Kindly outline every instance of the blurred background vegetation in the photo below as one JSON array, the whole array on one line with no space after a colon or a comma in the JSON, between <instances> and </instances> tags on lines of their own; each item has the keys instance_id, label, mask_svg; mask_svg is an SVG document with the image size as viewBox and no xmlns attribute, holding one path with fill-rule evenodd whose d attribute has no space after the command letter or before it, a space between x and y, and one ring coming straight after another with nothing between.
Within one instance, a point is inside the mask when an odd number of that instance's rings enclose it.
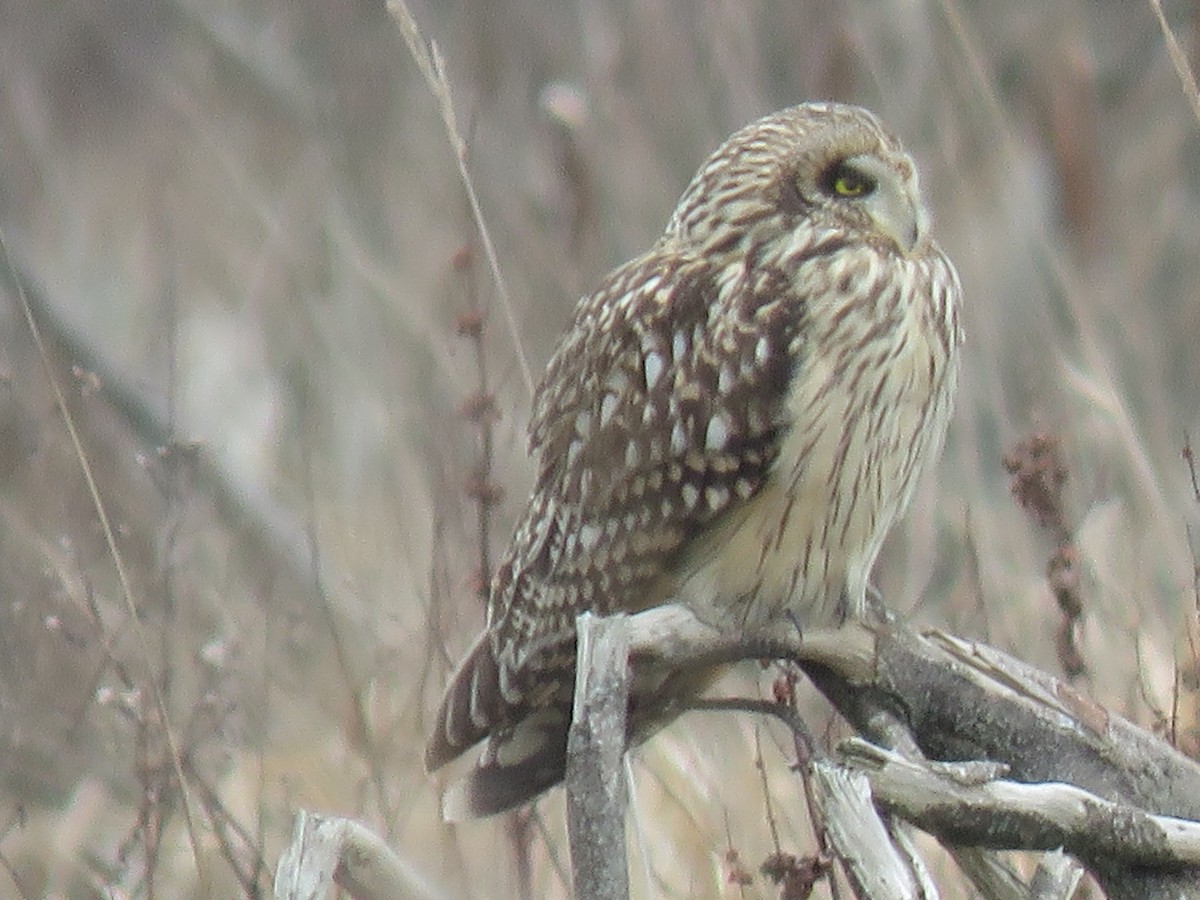
<instances>
[{"instance_id":1,"label":"blurred background vegetation","mask_svg":"<svg viewBox=\"0 0 1200 900\"><path fill-rule=\"evenodd\" d=\"M938 234L964 278L968 340L959 406L945 453L885 551L875 578L890 604L911 620L989 641L1059 675L1069 668L1070 640L1084 668L1075 681L1112 708L1196 751L1197 492L1183 451L1200 429L1200 130L1149 0L634 0L413 2L415 18L445 52L469 163L512 295L511 326L495 295L437 105L379 0L0 0L0 292L0 894L19 896L237 896L264 892L296 807L359 815L397 845L435 897L565 896L561 796L551 795L534 814L448 828L437 817L437 781L421 770L422 737L449 667L482 623L480 572L499 551L532 477L523 446L529 399L518 354L538 373L581 292L654 239L695 167L736 126L802 99L835 98L873 107L919 159ZM772 852L815 853L786 735L746 716L691 714L636 756L636 896L779 897L781 889L758 869ZM1064 480L1059 527L1045 527L1013 501L1003 456L1034 432L1056 448ZM1066 542L1081 615L1065 624L1045 572L1060 542ZM111 549L52 387L60 383L115 536ZM1198 6L1168 1L1165 18L1193 64L1200 49ZM774 672L746 670L726 691L768 691ZM813 699L809 722L833 741L841 732L828 709ZM47 346L46 368L18 299L19 281ZM953 867L933 858L948 895L957 897Z\"/></svg>"}]
</instances>

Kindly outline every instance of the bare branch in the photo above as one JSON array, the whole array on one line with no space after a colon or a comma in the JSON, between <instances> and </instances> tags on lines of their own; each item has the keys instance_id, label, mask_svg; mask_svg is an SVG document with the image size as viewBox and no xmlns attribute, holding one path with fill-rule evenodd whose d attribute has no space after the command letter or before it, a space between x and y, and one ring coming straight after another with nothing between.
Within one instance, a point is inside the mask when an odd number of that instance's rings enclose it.
<instances>
[{"instance_id":1,"label":"bare branch","mask_svg":"<svg viewBox=\"0 0 1200 900\"><path fill-rule=\"evenodd\" d=\"M274 900L320 900L333 895L335 884L357 900L375 900L379 898L406 898L410 900L431 900L445 895L375 834L355 820L338 817L324 817L301 810L296 814L291 843L282 854L276 870L273 891Z\"/></svg>"},{"instance_id":2,"label":"bare branch","mask_svg":"<svg viewBox=\"0 0 1200 900\"><path fill-rule=\"evenodd\" d=\"M850 739L841 748L849 763L866 774L877 802L929 832L952 842L1003 849L1064 849L1082 857L1110 856L1113 861L1135 866L1179 866L1200 864L1200 822L1149 814L1127 804L1110 802L1071 785L1058 783L1024 784L1007 780L989 780L978 783L956 776L954 764L916 763L859 739Z\"/></svg>"},{"instance_id":3,"label":"bare branch","mask_svg":"<svg viewBox=\"0 0 1200 900\"><path fill-rule=\"evenodd\" d=\"M628 619L624 616L601 618L585 611L577 620L577 670L573 716L568 741L566 771L568 822L574 892L580 900L625 900L629 895L625 845L624 816L627 795L623 764L629 691Z\"/></svg>"},{"instance_id":4,"label":"bare branch","mask_svg":"<svg viewBox=\"0 0 1200 900\"><path fill-rule=\"evenodd\" d=\"M1083 868L1071 857L1059 850L1045 855L1031 882L1029 892L1031 900L1068 900L1074 896L1084 873Z\"/></svg>"},{"instance_id":5,"label":"bare branch","mask_svg":"<svg viewBox=\"0 0 1200 900\"><path fill-rule=\"evenodd\" d=\"M909 865L905 855L898 850L872 801L870 785L862 774L826 760L815 760L812 766L814 797L820 807L830 844L844 863L858 896L881 900L896 898L936 898L937 893L927 894Z\"/></svg>"},{"instance_id":6,"label":"bare branch","mask_svg":"<svg viewBox=\"0 0 1200 900\"><path fill-rule=\"evenodd\" d=\"M44 339L22 281L17 276L4 233L0 229L0 250L5 268L14 279L16 297L30 335L36 348L74 451L118 579L126 611L134 630L145 671L145 682L161 724L161 734L166 744L182 801L184 820L199 879L206 893L211 876L201 847L194 800L183 770L182 756L172 720L160 682L154 678L154 662L151 656L150 641L140 615L131 580L116 538L116 534L87 453L52 360L48 345Z\"/></svg>"},{"instance_id":7,"label":"bare branch","mask_svg":"<svg viewBox=\"0 0 1200 900\"><path fill-rule=\"evenodd\" d=\"M467 147L458 127L445 60L436 42L424 37L404 0L388 0L387 8L396 23L422 75L438 103L446 132L452 146L459 172L484 249L513 343L521 373L528 392L532 395L535 384L532 371L521 337L521 331L506 282L501 271L497 255L467 165Z\"/></svg>"},{"instance_id":8,"label":"bare branch","mask_svg":"<svg viewBox=\"0 0 1200 900\"><path fill-rule=\"evenodd\" d=\"M667 605L637 615L600 619L587 613L579 618L576 701L567 761L568 813L576 896L589 900L624 900L628 895L624 832L625 787L623 774L630 661L651 673L656 665L677 669L739 659L772 657L795 660L862 734L900 748L898 753L855 739L842 746L857 775L825 759L810 762L832 847L845 862L860 897L934 897L936 890L902 831L883 825L874 805L944 840L990 897L1022 897L1022 885L979 853L979 848L1055 850L1061 847L1076 855L1113 900L1200 897L1200 767L1159 739L1093 703L1066 684L990 647L936 632L924 635L895 624L849 623L841 629L804 634L786 622L756 634L728 638L681 607ZM1068 865L1048 861L1037 879L1037 897L1066 897L1077 878ZM792 725L787 706L730 700L702 702L700 708L767 712Z\"/></svg>"},{"instance_id":9,"label":"bare branch","mask_svg":"<svg viewBox=\"0 0 1200 900\"><path fill-rule=\"evenodd\" d=\"M1163 34L1169 56L1180 82L1184 93L1198 122L1200 122L1200 93L1195 76L1188 61L1187 55L1167 22L1160 0L1149 0Z\"/></svg>"},{"instance_id":10,"label":"bare branch","mask_svg":"<svg viewBox=\"0 0 1200 900\"><path fill-rule=\"evenodd\" d=\"M685 666L699 658L705 662L770 656L798 661L818 686L861 733L910 755L953 760L981 760L1004 764L1014 782L1059 782L1080 788L1113 806L1091 807L1100 815L1129 808L1143 815L1200 821L1200 767L1160 739L1094 703L1068 685L990 647L936 632L924 636L902 626L851 623L833 633L816 631L803 636L783 625L734 641L677 607L663 607L632 617L631 658L645 665ZM1134 828L1118 854L1112 845L1123 838L1109 823L1097 822L1094 842L1071 845L1112 897L1200 896L1195 869L1179 869L1180 862L1193 860L1158 848L1157 837ZM973 834L948 834L952 843L971 843L981 836ZM1038 847L1058 846L1044 841Z\"/></svg>"}]
</instances>

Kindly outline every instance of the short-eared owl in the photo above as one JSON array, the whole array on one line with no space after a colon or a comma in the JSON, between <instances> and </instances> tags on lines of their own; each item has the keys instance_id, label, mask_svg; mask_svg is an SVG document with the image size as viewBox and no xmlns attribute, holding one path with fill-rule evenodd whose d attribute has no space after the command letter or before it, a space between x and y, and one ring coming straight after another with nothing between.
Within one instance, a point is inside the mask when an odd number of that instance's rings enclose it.
<instances>
[{"instance_id":1,"label":"short-eared owl","mask_svg":"<svg viewBox=\"0 0 1200 900\"><path fill-rule=\"evenodd\" d=\"M435 770L486 737L488 745L478 766L448 792L444 812L453 818L491 814L530 799L562 779L574 676L576 616L585 609L607 614L679 601L713 624L735 631L784 614L812 626L864 615L868 577L885 536L907 505L920 469L936 454L951 413L960 341L960 284L951 264L933 240L913 161L870 112L850 106L818 102L777 112L735 133L704 163L684 193L662 236L649 251L615 270L580 305L537 390L529 435L537 483L491 586L487 627L452 677L427 749L427 766ZM634 741L660 725L684 694L704 689L706 678L638 683L629 710Z\"/></svg>"}]
</instances>

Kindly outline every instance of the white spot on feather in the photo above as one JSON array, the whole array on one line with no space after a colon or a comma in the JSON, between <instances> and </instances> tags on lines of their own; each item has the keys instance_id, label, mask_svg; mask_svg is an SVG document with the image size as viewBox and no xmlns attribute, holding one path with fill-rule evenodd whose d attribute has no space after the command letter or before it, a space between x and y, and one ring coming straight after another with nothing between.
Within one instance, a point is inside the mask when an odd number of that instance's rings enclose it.
<instances>
[{"instance_id":1,"label":"white spot on feather","mask_svg":"<svg viewBox=\"0 0 1200 900\"><path fill-rule=\"evenodd\" d=\"M676 454L681 454L686 450L687 442L682 423L676 422L671 434L671 449Z\"/></svg>"},{"instance_id":2,"label":"white spot on feather","mask_svg":"<svg viewBox=\"0 0 1200 900\"><path fill-rule=\"evenodd\" d=\"M728 489L723 486L710 486L705 491L705 497L708 507L712 510L718 510L724 507L730 501L730 494Z\"/></svg>"},{"instance_id":3,"label":"white spot on feather","mask_svg":"<svg viewBox=\"0 0 1200 900\"><path fill-rule=\"evenodd\" d=\"M589 524L584 524L579 531L579 541L582 547L586 551L591 551L597 546L602 534L602 530L597 526Z\"/></svg>"},{"instance_id":4,"label":"white spot on feather","mask_svg":"<svg viewBox=\"0 0 1200 900\"><path fill-rule=\"evenodd\" d=\"M611 393L606 393L603 398L600 411L600 427L606 426L611 419L617 407L618 399L616 395Z\"/></svg>"},{"instance_id":5,"label":"white spot on feather","mask_svg":"<svg viewBox=\"0 0 1200 900\"><path fill-rule=\"evenodd\" d=\"M665 365L663 358L658 352L652 352L646 355L644 362L644 368L646 384L648 390L652 389L659 379L664 371Z\"/></svg>"},{"instance_id":6,"label":"white spot on feather","mask_svg":"<svg viewBox=\"0 0 1200 900\"><path fill-rule=\"evenodd\" d=\"M760 365L764 365L768 360L770 356L770 346L767 338L764 336L759 338L755 350L755 356L756 360Z\"/></svg>"},{"instance_id":7,"label":"white spot on feather","mask_svg":"<svg viewBox=\"0 0 1200 900\"><path fill-rule=\"evenodd\" d=\"M469 694L470 701L469 706L469 716L472 722L476 727L485 728L490 724L490 719L486 712L480 708L479 699L480 701L482 693L480 686L481 671L477 666L472 672L471 682ZM449 708L453 710L453 704Z\"/></svg>"},{"instance_id":8,"label":"white spot on feather","mask_svg":"<svg viewBox=\"0 0 1200 900\"><path fill-rule=\"evenodd\" d=\"M705 443L706 449L712 451L724 449L729 437L729 429L727 423L722 415L716 415L710 419L706 430Z\"/></svg>"},{"instance_id":9,"label":"white spot on feather","mask_svg":"<svg viewBox=\"0 0 1200 900\"><path fill-rule=\"evenodd\" d=\"M733 387L735 375L732 367L727 363L721 366L718 377L718 391L722 394L727 394Z\"/></svg>"},{"instance_id":10,"label":"white spot on feather","mask_svg":"<svg viewBox=\"0 0 1200 900\"><path fill-rule=\"evenodd\" d=\"M687 358L688 351L688 338L685 332L681 331L676 331L673 338L672 348L673 356L677 363Z\"/></svg>"}]
</instances>

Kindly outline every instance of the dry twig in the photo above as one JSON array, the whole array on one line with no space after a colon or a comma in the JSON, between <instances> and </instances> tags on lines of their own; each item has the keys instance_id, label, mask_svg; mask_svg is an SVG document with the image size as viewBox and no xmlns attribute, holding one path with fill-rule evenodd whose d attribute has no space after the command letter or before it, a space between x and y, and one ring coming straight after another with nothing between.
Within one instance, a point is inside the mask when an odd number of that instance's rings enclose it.
<instances>
[{"instance_id":1,"label":"dry twig","mask_svg":"<svg viewBox=\"0 0 1200 900\"><path fill-rule=\"evenodd\" d=\"M452 147L459 172L488 261L501 304L504 311L520 369L528 392L532 395L534 388L534 378L523 343L515 311L467 165L467 147L458 127L445 60L436 42L425 38L408 8L404 0L388 0L387 9L395 21L423 77L438 103L446 131Z\"/></svg>"}]
</instances>

